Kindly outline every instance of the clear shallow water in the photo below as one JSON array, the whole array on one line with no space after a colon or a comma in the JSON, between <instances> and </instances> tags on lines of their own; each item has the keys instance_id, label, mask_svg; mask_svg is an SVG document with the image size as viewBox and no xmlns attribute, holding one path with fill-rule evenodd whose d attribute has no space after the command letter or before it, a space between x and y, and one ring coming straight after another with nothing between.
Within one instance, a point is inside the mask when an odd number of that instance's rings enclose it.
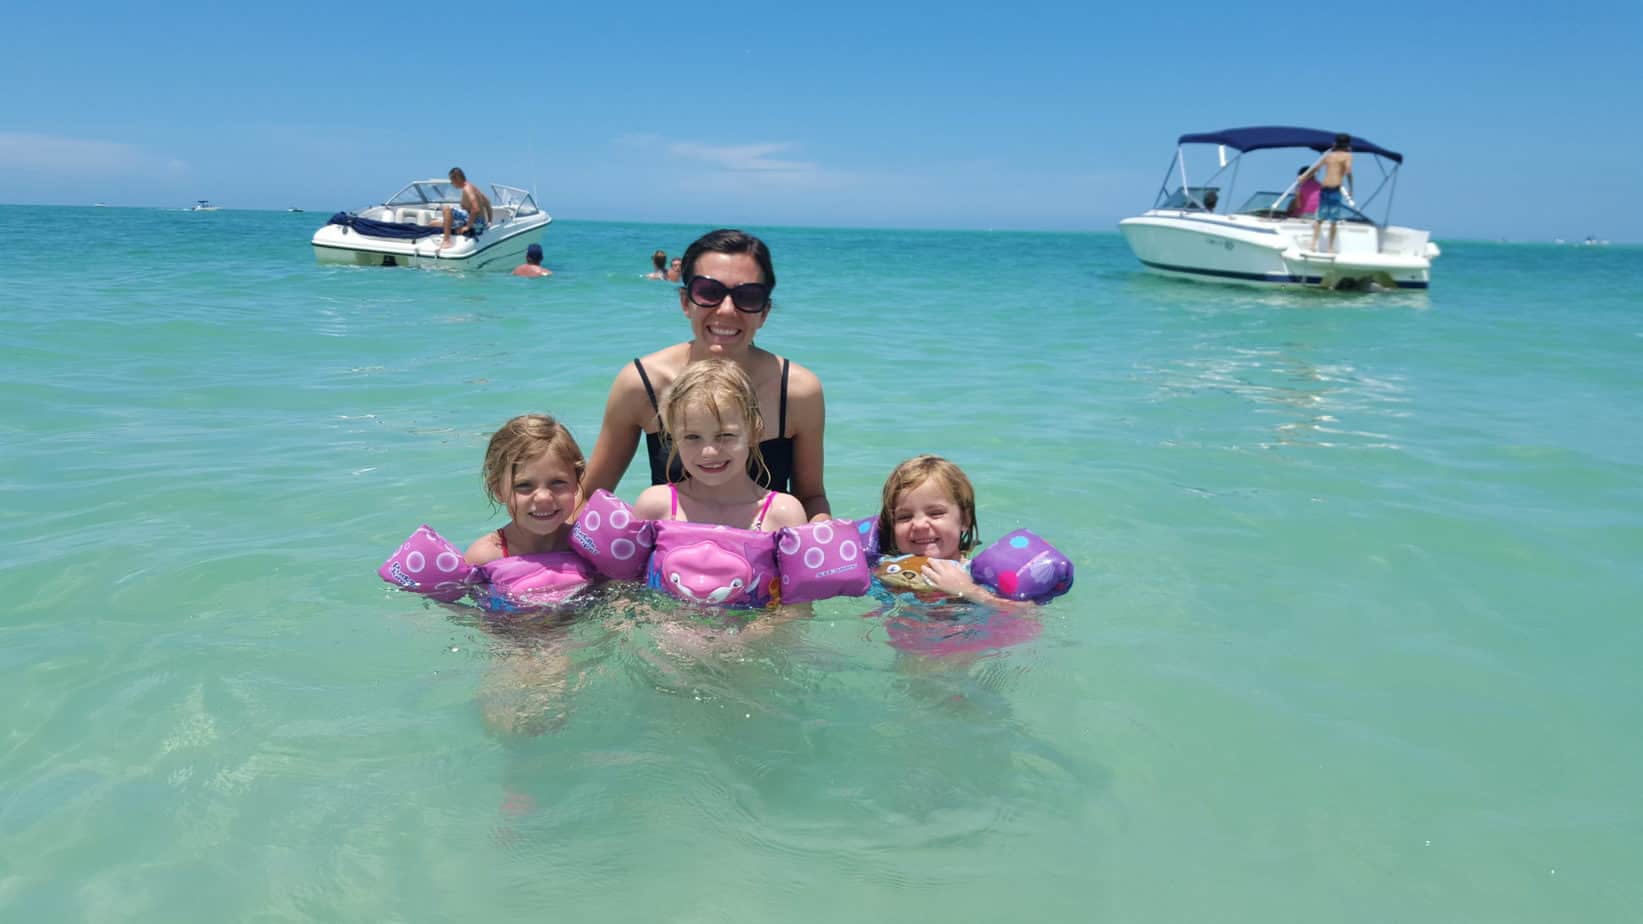
<instances>
[{"instance_id":1,"label":"clear shallow water","mask_svg":"<svg viewBox=\"0 0 1643 924\"><path fill-rule=\"evenodd\" d=\"M1446 243L1431 293L1276 293L1162 280L1141 274L1118 236L767 229L781 284L763 343L817 370L828 390L828 490L839 513L868 513L892 465L921 450L949 454L977 483L984 534L1029 525L1079 562L1078 586L1049 611L1039 640L968 663L923 664L895 653L866 601L837 600L737 653L694 657L629 617L632 602L614 597L564 634L489 635L467 616L389 590L373 568L422 521L463 543L498 523L477 474L487 433L516 412L551 410L591 449L606 388L620 363L687 334L668 286L640 279L653 248L677 252L704 228L557 222L545 236L552 280L316 266L306 242L320 214L89 209L12 244L0 303L9 355L0 370L0 573L10 601L0 626L0 693L9 713L0 764L0 918L24 920L415 920L553 915L595 920L1599 920L1633 919L1643 896L1630 871L1640 847L1639 554L1643 554L1642 249ZM513 734L486 717L524 716Z\"/></svg>"}]
</instances>

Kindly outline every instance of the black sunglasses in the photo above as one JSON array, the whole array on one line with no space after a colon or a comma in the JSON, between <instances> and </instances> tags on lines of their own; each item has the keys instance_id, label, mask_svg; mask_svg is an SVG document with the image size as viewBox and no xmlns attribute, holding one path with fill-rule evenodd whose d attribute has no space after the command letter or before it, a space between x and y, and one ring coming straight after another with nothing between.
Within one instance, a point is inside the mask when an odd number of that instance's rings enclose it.
<instances>
[{"instance_id":1,"label":"black sunglasses","mask_svg":"<svg viewBox=\"0 0 1643 924\"><path fill-rule=\"evenodd\" d=\"M691 301L700 308L715 308L722 304L727 294L731 297L737 310L746 313L760 313L769 306L770 288L762 283L745 283L732 288L709 276L697 275L691 278L685 287Z\"/></svg>"}]
</instances>

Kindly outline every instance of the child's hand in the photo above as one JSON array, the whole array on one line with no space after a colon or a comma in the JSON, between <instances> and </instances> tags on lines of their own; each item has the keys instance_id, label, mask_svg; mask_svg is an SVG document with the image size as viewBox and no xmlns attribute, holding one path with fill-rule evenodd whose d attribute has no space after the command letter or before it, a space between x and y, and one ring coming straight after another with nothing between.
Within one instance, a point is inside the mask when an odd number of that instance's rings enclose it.
<instances>
[{"instance_id":1,"label":"child's hand","mask_svg":"<svg viewBox=\"0 0 1643 924\"><path fill-rule=\"evenodd\" d=\"M933 587L949 595L971 600L981 600L988 596L974 581L965 567L959 562L940 559L929 559L920 572Z\"/></svg>"}]
</instances>

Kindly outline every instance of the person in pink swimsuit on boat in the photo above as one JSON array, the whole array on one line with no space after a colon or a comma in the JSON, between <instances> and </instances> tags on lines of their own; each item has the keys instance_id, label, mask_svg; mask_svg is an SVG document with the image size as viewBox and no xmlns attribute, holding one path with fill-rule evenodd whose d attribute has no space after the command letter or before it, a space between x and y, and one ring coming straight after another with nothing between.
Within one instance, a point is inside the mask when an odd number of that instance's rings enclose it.
<instances>
[{"instance_id":1,"label":"person in pink swimsuit on boat","mask_svg":"<svg viewBox=\"0 0 1643 924\"><path fill-rule=\"evenodd\" d=\"M1313 167L1304 166L1298 169L1299 178L1287 216L1293 218L1306 218L1315 215L1318 209L1322 185L1317 181Z\"/></svg>"}]
</instances>

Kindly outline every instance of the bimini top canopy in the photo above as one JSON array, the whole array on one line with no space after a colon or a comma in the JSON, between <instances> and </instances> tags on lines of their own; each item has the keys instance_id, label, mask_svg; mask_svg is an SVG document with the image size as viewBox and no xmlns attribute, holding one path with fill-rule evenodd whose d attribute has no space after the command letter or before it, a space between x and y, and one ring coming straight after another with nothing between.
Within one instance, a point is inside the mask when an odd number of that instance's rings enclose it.
<instances>
[{"instance_id":1,"label":"bimini top canopy","mask_svg":"<svg viewBox=\"0 0 1643 924\"><path fill-rule=\"evenodd\" d=\"M1242 152L1280 148L1307 148L1321 152L1330 149L1334 143L1335 133L1306 128L1283 126L1252 126L1204 133L1184 134L1178 140L1178 144L1201 143L1224 145ZM1353 136L1351 142L1353 150L1383 156L1401 165L1403 158L1400 153L1383 148L1361 137Z\"/></svg>"}]
</instances>

